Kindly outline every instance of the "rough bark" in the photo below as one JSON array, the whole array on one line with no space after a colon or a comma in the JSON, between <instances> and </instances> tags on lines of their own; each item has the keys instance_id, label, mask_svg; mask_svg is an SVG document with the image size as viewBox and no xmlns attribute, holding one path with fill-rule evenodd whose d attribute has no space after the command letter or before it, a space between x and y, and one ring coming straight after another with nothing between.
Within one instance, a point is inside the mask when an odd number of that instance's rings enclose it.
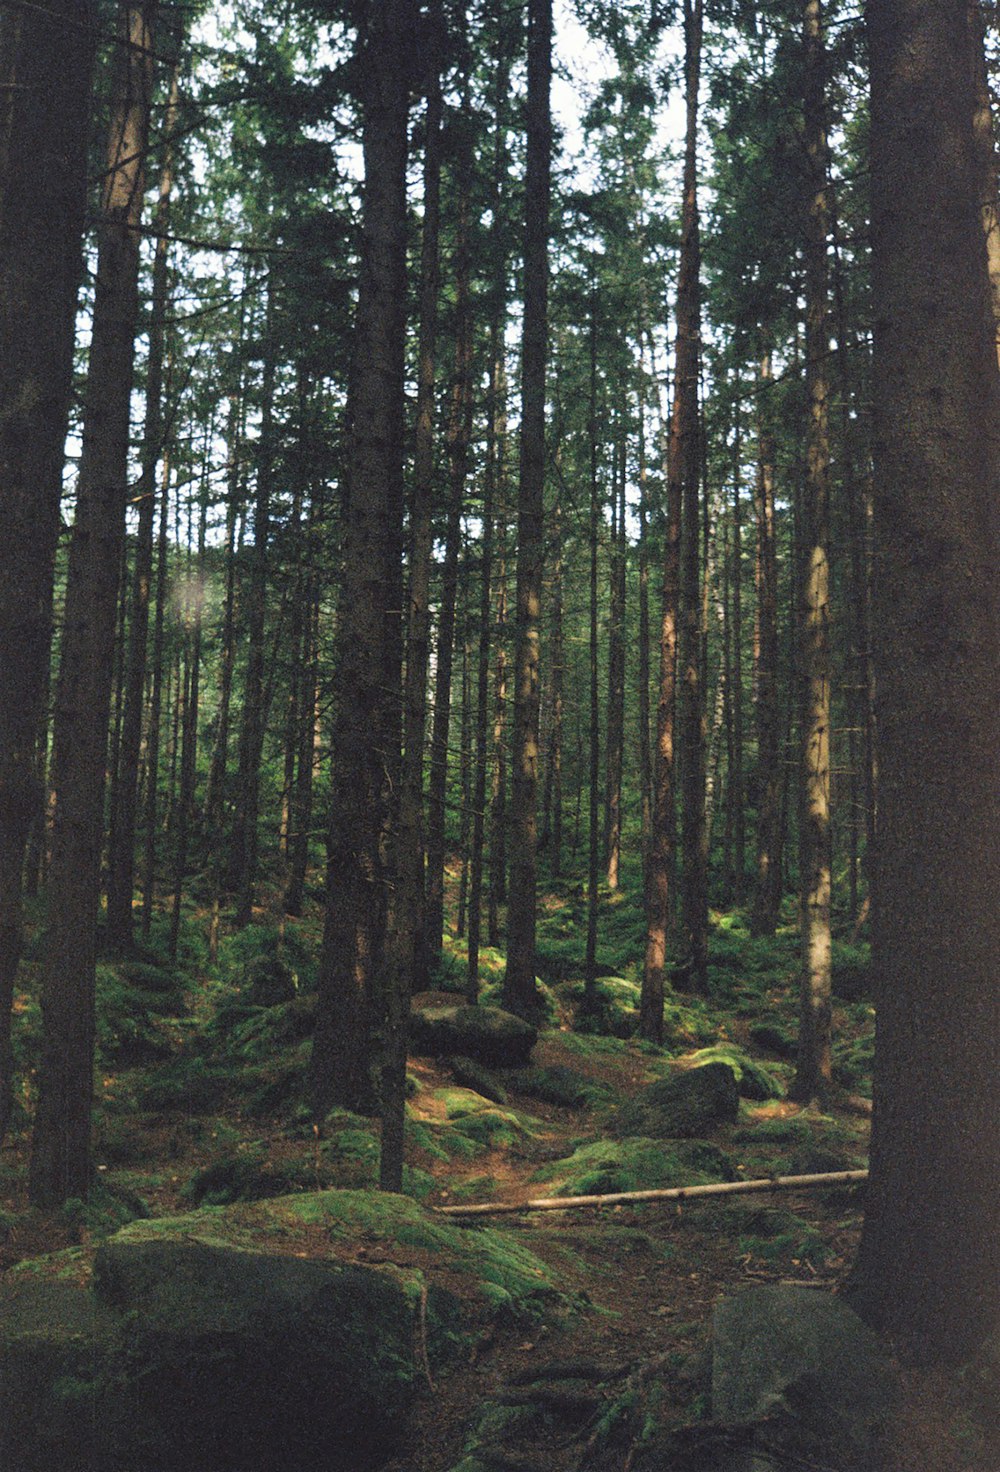
<instances>
[{"instance_id":1,"label":"rough bark","mask_svg":"<svg viewBox=\"0 0 1000 1472\"><path fill-rule=\"evenodd\" d=\"M544 549L543 494L545 471L545 423L549 206L551 187L551 140L552 0L528 0L528 59L526 200L519 496L518 504L517 609L512 801L510 810L511 854L507 931L507 959L502 998L507 1009L529 1015L538 1009L535 975L536 830L539 688L539 637Z\"/></svg>"},{"instance_id":2,"label":"rough bark","mask_svg":"<svg viewBox=\"0 0 1000 1472\"><path fill-rule=\"evenodd\" d=\"M803 688L800 770L799 876L800 884L800 1018L796 1075L790 1092L797 1101L826 1104L831 1086L831 898L830 731L831 709L830 638L830 506L828 268L827 144L825 114L825 51L820 0L806 0L804 11L805 88L804 99L804 141L809 191L805 238L806 331L805 336L807 419L805 483L803 496L799 643Z\"/></svg>"},{"instance_id":3,"label":"rough bark","mask_svg":"<svg viewBox=\"0 0 1000 1472\"><path fill-rule=\"evenodd\" d=\"M152 29L156 7L150 0L142 6L124 6L120 13L120 44L99 231L97 277L84 411L83 444L67 582L65 622L56 695L53 771L56 797L49 890L49 925L42 974L43 1042L29 1181L31 1203L51 1209L73 1196L86 1199L90 1186L90 1135L94 1026L94 992L105 773L118 584L110 570L120 568L124 544L128 473L129 419L138 300L139 237L143 192L143 171L152 84Z\"/></svg>"},{"instance_id":4,"label":"rough bark","mask_svg":"<svg viewBox=\"0 0 1000 1472\"><path fill-rule=\"evenodd\" d=\"M753 936L774 935L780 902L781 764L781 720L778 683L779 663L778 607L774 477L775 451L769 391L773 382L770 349L762 355L758 385L758 456L754 495L756 531L755 574L755 677L757 745L757 821L756 880L750 924Z\"/></svg>"},{"instance_id":5,"label":"rough bark","mask_svg":"<svg viewBox=\"0 0 1000 1472\"><path fill-rule=\"evenodd\" d=\"M36 777L36 758L49 670L53 565L58 534L64 446L70 398L76 297L80 271L86 185L86 146L95 19L90 0L43 0L35 7L0 11L0 526L0 786L0 1142L7 1132L12 1101L11 1006L21 947L21 883L26 841L32 820L40 817L44 798Z\"/></svg>"},{"instance_id":6,"label":"rough bark","mask_svg":"<svg viewBox=\"0 0 1000 1472\"><path fill-rule=\"evenodd\" d=\"M996 800L996 754L1000 746L1000 709L994 696L1000 663L996 486L1000 480L1000 388L971 129L973 106L965 9L917 0L870 0L874 300L879 304L874 349L875 463L874 647L878 709L879 801L873 884L873 965L878 1013L870 1176L855 1287L855 1301L876 1325L942 1362L962 1360L1000 1323L1000 1133L1000 1080L989 1043L1000 1031L996 960L1000 947L1000 808Z\"/></svg>"}]
</instances>

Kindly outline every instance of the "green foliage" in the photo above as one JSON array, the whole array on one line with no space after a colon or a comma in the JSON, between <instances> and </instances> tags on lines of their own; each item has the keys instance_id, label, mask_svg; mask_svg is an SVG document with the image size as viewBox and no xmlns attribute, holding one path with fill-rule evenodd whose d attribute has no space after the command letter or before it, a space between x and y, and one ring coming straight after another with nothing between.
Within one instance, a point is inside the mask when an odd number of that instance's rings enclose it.
<instances>
[{"instance_id":1,"label":"green foliage","mask_svg":"<svg viewBox=\"0 0 1000 1472\"><path fill-rule=\"evenodd\" d=\"M131 1066L153 1062L169 1056L173 1050L170 1037L162 1026L162 1018L172 1013L176 999L175 989L167 982L155 990L143 990L118 967L101 962L96 968L96 1015L98 1056L108 1065Z\"/></svg>"},{"instance_id":2,"label":"green foliage","mask_svg":"<svg viewBox=\"0 0 1000 1472\"><path fill-rule=\"evenodd\" d=\"M541 1102L573 1109L588 1107L609 1099L610 1091L607 1086L589 1081L565 1066L555 1065L512 1070L508 1075L511 1088Z\"/></svg>"},{"instance_id":3,"label":"green foliage","mask_svg":"<svg viewBox=\"0 0 1000 1472\"><path fill-rule=\"evenodd\" d=\"M742 1147L739 1158L750 1175L784 1174L791 1175L864 1168L867 1162L864 1149L862 1125L812 1113L806 1113L788 1117L759 1121L735 1129L733 1139Z\"/></svg>"}]
</instances>

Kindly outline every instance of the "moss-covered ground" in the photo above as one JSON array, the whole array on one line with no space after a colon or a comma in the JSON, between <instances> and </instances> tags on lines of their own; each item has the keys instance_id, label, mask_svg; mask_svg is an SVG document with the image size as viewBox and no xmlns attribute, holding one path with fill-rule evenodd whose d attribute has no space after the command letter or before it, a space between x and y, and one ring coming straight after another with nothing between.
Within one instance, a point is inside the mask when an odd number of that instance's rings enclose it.
<instances>
[{"instance_id":1,"label":"moss-covered ground","mask_svg":"<svg viewBox=\"0 0 1000 1472\"><path fill-rule=\"evenodd\" d=\"M753 939L742 912L713 915L709 996L667 995L663 1048L637 1038L643 926L637 887L603 898L597 1014L583 1017L584 896L578 883L548 887L539 910L538 964L546 1015L530 1067L479 1073L424 1057L409 1059L404 1197L377 1195L378 1129L375 1120L335 1110L317 1131L302 1102L302 1080L310 1044L321 918L314 908L300 921L269 919L224 936L215 960L208 958L207 916L185 913L178 961L167 963L160 933L140 957L100 963L95 1180L90 1199L44 1217L25 1206L25 1180L39 1031L35 952L29 943L17 1001L17 1129L0 1163L0 1267L37 1275L85 1281L96 1241L117 1230L138 1238L171 1234L246 1248L357 1261L400 1273L412 1286L445 1289L464 1306L462 1322L448 1329L462 1352L441 1359L414 1414L411 1443L390 1472L481 1472L507 1436L509 1466L625 1468L644 1418L681 1423L705 1409L707 1326L714 1301L744 1284L774 1279L836 1285L850 1267L862 1211L858 1189L715 1199L694 1204L639 1204L498 1218L471 1226L435 1214L435 1207L493 1200L518 1203L538 1196L593 1194L854 1168L865 1164L874 1014L866 998L865 944L837 939L835 953L835 1093L827 1114L789 1102L797 1024L797 938L790 923L769 940ZM722 1062L732 1068L741 1093L738 1120L684 1141L614 1138L608 1125L620 1104L672 1068ZM464 983L465 941L449 933L437 987L457 992ZM499 948L483 949L483 1001L497 1003L505 960ZM654 1359L665 1367L653 1405L635 1368ZM555 1376L567 1364L587 1374Z\"/></svg>"}]
</instances>

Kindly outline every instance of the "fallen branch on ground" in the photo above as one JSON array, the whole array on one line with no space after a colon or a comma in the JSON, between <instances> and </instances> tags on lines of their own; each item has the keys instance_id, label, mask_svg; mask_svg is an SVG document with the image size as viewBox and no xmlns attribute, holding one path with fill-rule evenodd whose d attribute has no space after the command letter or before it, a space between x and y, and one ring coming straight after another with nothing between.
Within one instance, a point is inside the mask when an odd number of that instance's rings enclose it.
<instances>
[{"instance_id":1,"label":"fallen branch on ground","mask_svg":"<svg viewBox=\"0 0 1000 1472\"><path fill-rule=\"evenodd\" d=\"M529 1212L657 1201L684 1201L724 1195L826 1187L863 1182L868 1178L868 1170L849 1170L837 1172L768 1178L749 1181L739 1181L614 1193L534 1199L519 1203L500 1202L436 1207L437 1213L460 1217Z\"/></svg>"}]
</instances>

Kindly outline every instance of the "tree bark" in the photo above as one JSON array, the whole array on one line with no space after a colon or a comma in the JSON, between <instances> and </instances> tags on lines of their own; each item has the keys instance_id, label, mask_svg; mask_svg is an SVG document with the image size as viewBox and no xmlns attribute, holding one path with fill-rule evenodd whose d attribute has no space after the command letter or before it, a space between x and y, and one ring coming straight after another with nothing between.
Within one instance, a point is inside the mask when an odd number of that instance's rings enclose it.
<instances>
[{"instance_id":1,"label":"tree bark","mask_svg":"<svg viewBox=\"0 0 1000 1472\"><path fill-rule=\"evenodd\" d=\"M410 4L388 8L372 4L359 45L365 171L362 264L355 331L348 501L338 633L338 702L332 735L334 783L328 844L327 907L319 971L316 1027L307 1083L314 1116L320 1122L335 1103L354 1110L373 1108L377 1091L374 1024L395 996L382 985L387 897L394 879L387 839L392 830L400 761L401 685L401 571L406 259L406 176L410 57L414 41L414 13ZM401 1175L401 1109L388 1115L390 1139L382 1139L388 1176Z\"/></svg>"},{"instance_id":2,"label":"tree bark","mask_svg":"<svg viewBox=\"0 0 1000 1472\"><path fill-rule=\"evenodd\" d=\"M507 925L507 963L503 988L504 1007L523 1014L534 1014L539 1009L535 973L536 835L539 687L539 631L544 551L543 492L545 473L545 426L549 209L551 186L551 144L552 0L528 0L528 58L526 199L519 498L518 503L517 611L511 839L512 854Z\"/></svg>"},{"instance_id":3,"label":"tree bark","mask_svg":"<svg viewBox=\"0 0 1000 1472\"><path fill-rule=\"evenodd\" d=\"M804 11L805 84L804 119L809 192L805 244L807 439L801 550L800 643L804 691L800 765L800 815L799 848L801 969L800 1018L796 1074L790 1094L795 1100L826 1105L832 1083L831 1034L832 1023L830 918L832 857L830 805L830 723L831 719L829 538L830 528L828 365L830 352L827 247L829 228L827 197L828 158L825 113L825 51L820 0L806 0Z\"/></svg>"},{"instance_id":4,"label":"tree bark","mask_svg":"<svg viewBox=\"0 0 1000 1472\"><path fill-rule=\"evenodd\" d=\"M781 721L778 684L779 644L774 470L775 452L769 395L773 382L770 346L762 354L758 384L758 408L757 423L758 457L754 496L756 531L755 575L756 591L755 622L755 677L757 744L757 818L756 879L750 925L753 936L774 935L781 898L780 849L781 819Z\"/></svg>"},{"instance_id":5,"label":"tree bark","mask_svg":"<svg viewBox=\"0 0 1000 1472\"><path fill-rule=\"evenodd\" d=\"M1000 1033L996 961L1000 948L1000 808L996 800L996 752L1000 749L998 543L997 485L1000 480L1000 387L971 128L973 104L965 6L938 6L923 0L870 0L874 300L879 304L874 347L875 463L874 647L878 709L879 799L873 885L873 971L876 982L877 1027L870 1176L854 1297L866 1317L906 1346L942 1362L963 1361L1000 1322L1000 1134L1000 1080L988 1041Z\"/></svg>"},{"instance_id":6,"label":"tree bark","mask_svg":"<svg viewBox=\"0 0 1000 1472\"><path fill-rule=\"evenodd\" d=\"M51 1209L73 1196L86 1199L90 1188L90 1130L93 1081L94 994L105 772L118 583L125 534L130 407L138 302L139 232L143 194L143 172L152 85L153 0L121 8L118 63L98 245L97 280L85 400L83 445L67 582L65 624L56 697L53 773L56 801L49 889L49 926L42 975L43 1043L29 1179L29 1197L34 1205Z\"/></svg>"},{"instance_id":7,"label":"tree bark","mask_svg":"<svg viewBox=\"0 0 1000 1472\"><path fill-rule=\"evenodd\" d=\"M95 12L89 0L41 0L37 6L0 11L0 526L0 759L0 1142L7 1135L12 1101L11 1007L21 948L21 869L30 825L40 820L44 796L36 778L36 758L48 684L54 559L59 530L63 459L71 387L75 316L86 193L86 146L95 32Z\"/></svg>"}]
</instances>

